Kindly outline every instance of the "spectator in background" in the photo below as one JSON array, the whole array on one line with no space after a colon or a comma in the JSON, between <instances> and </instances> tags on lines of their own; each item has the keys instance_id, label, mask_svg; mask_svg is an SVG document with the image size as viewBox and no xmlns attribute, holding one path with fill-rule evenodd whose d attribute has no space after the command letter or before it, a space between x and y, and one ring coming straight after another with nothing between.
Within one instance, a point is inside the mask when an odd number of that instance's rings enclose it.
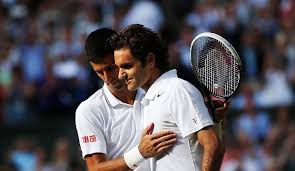
<instances>
[{"instance_id":1,"label":"spectator in background","mask_svg":"<svg viewBox=\"0 0 295 171\"><path fill-rule=\"evenodd\" d=\"M46 164L42 170L43 171L68 171L69 169L71 160L70 149L69 141L64 137L60 138L58 138L55 142L53 149L53 153L51 155L51 161L47 164Z\"/></svg>"},{"instance_id":2,"label":"spectator in background","mask_svg":"<svg viewBox=\"0 0 295 171\"><path fill-rule=\"evenodd\" d=\"M224 9L219 7L218 5L218 1L214 0L209 0L211 1L194 1L194 6L192 11L188 12L187 16L185 18L186 23L195 27L196 31L196 33L200 33L202 32L209 31L218 25L224 15Z\"/></svg>"},{"instance_id":3,"label":"spectator in background","mask_svg":"<svg viewBox=\"0 0 295 171\"><path fill-rule=\"evenodd\" d=\"M16 139L15 146L10 153L10 160L16 167L18 171L36 171L37 161L37 157L35 151L35 145L33 139L32 139L28 137L18 137L20 138Z\"/></svg>"},{"instance_id":4,"label":"spectator in background","mask_svg":"<svg viewBox=\"0 0 295 171\"><path fill-rule=\"evenodd\" d=\"M244 76L246 80L252 81L256 81L258 80L261 73L261 68L264 61L262 57L261 58L261 53L260 49L257 48L258 41L260 38L259 32L257 32L257 29L253 28L245 28L245 31L242 33L241 52L240 54L244 69Z\"/></svg>"},{"instance_id":5,"label":"spectator in background","mask_svg":"<svg viewBox=\"0 0 295 171\"><path fill-rule=\"evenodd\" d=\"M88 75L87 69L83 63L81 63L79 58L81 58L83 53L83 47L82 43L80 39L76 39L74 35L72 25L66 25L62 27L61 32L63 33L61 38L55 42L49 50L49 57L52 62L52 64L47 72L52 72L53 76L52 78L56 77L60 83L59 82L58 92L62 95L58 95L59 100L60 104L65 108L72 108L82 100L86 97L87 93L85 89L87 88L87 84L85 84L87 77L87 73Z\"/></svg>"},{"instance_id":6,"label":"spectator in background","mask_svg":"<svg viewBox=\"0 0 295 171\"><path fill-rule=\"evenodd\" d=\"M123 17L120 28L124 28L131 24L142 24L150 28L155 31L159 32L165 21L165 18L162 10L158 3L154 1L150 0L151 1L140 1L133 3L133 4L125 16ZM149 11L154 11L152 12Z\"/></svg>"},{"instance_id":7,"label":"spectator in background","mask_svg":"<svg viewBox=\"0 0 295 171\"><path fill-rule=\"evenodd\" d=\"M4 123L8 126L16 125L25 124L29 121L30 117L28 117L29 113L29 109L26 103L27 103L26 98L24 91L24 85L26 84L24 78L22 68L19 66L14 66L12 70L12 82L8 90L5 102L4 103Z\"/></svg>"},{"instance_id":8,"label":"spectator in background","mask_svg":"<svg viewBox=\"0 0 295 171\"><path fill-rule=\"evenodd\" d=\"M72 27L71 25L65 25L61 30L62 35L60 39L54 43L52 47L49 52L49 56L54 62L53 69L54 73L58 78L65 79L76 78L83 74L84 73L80 71L81 69L77 62L77 58L83 53L83 47L82 42L76 39L74 39Z\"/></svg>"},{"instance_id":9,"label":"spectator in background","mask_svg":"<svg viewBox=\"0 0 295 171\"><path fill-rule=\"evenodd\" d=\"M24 81L28 83L36 83L39 81L44 79L44 75L46 71L44 70L45 66L45 48L38 39L38 30L36 20L33 16L29 22L29 26L28 30L25 35L25 40L23 44L21 45L20 50L20 63L22 67L24 75Z\"/></svg>"},{"instance_id":10,"label":"spectator in background","mask_svg":"<svg viewBox=\"0 0 295 171\"><path fill-rule=\"evenodd\" d=\"M98 3L94 3L96 4L89 4L85 5L77 16L74 22L74 30L76 35L81 36L86 39L87 35L98 28L104 27L107 25L104 20L103 5Z\"/></svg>"},{"instance_id":11,"label":"spectator in background","mask_svg":"<svg viewBox=\"0 0 295 171\"><path fill-rule=\"evenodd\" d=\"M0 42L2 48L0 48L0 85L3 85L5 89L11 85L12 75L12 70L13 66L17 65L19 61L20 57L19 51L15 45L15 41L14 38L8 35L9 36L2 36L4 37L2 42Z\"/></svg>"},{"instance_id":12,"label":"spectator in background","mask_svg":"<svg viewBox=\"0 0 295 171\"><path fill-rule=\"evenodd\" d=\"M184 24L180 31L178 41L174 43L176 44L173 46L177 47L176 52L177 50L176 54L179 54L177 57L176 67L178 76L183 79L189 81L189 82L197 87L198 87L198 84L196 79L192 71L190 55L190 46L192 41L194 37L194 27L188 24ZM171 54L174 55L176 55L175 54Z\"/></svg>"},{"instance_id":13,"label":"spectator in background","mask_svg":"<svg viewBox=\"0 0 295 171\"><path fill-rule=\"evenodd\" d=\"M270 127L270 120L267 113L265 112L257 111L255 104L255 103L252 96L248 96L245 100L244 109L242 113L236 120L233 125L236 136L237 135L241 134L241 133L246 135L249 139L255 143L259 143L264 142Z\"/></svg>"},{"instance_id":14,"label":"spectator in background","mask_svg":"<svg viewBox=\"0 0 295 171\"><path fill-rule=\"evenodd\" d=\"M263 77L265 81L264 84L259 92L257 92L257 105L261 107L274 107L287 105L291 105L293 98L293 96L291 88L289 84L288 85L287 75L285 71L285 65L278 59L276 59L270 49L269 49L266 53L264 57L265 60L263 68Z\"/></svg>"}]
</instances>

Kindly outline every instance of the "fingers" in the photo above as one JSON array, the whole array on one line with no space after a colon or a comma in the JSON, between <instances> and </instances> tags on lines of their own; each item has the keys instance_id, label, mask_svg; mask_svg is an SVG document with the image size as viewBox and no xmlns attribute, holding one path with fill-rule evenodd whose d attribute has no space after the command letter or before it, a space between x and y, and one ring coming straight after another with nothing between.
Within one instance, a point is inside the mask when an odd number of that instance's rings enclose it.
<instances>
[{"instance_id":1,"label":"fingers","mask_svg":"<svg viewBox=\"0 0 295 171\"><path fill-rule=\"evenodd\" d=\"M173 139L169 139L161 141L156 142L155 144L157 144L156 147L157 150L161 148L166 146L170 146L171 144L171 146L176 143L176 138L171 138Z\"/></svg>"},{"instance_id":2,"label":"fingers","mask_svg":"<svg viewBox=\"0 0 295 171\"><path fill-rule=\"evenodd\" d=\"M164 136L163 136L159 138L155 139L154 140L155 145L163 144L166 145L164 144L168 145L171 141L172 143L176 142L176 135L174 134L169 134Z\"/></svg>"},{"instance_id":3,"label":"fingers","mask_svg":"<svg viewBox=\"0 0 295 171\"><path fill-rule=\"evenodd\" d=\"M158 154L162 154L162 153L167 151L174 145L172 144L168 144L170 145L163 146L157 149L156 153Z\"/></svg>"},{"instance_id":4,"label":"fingers","mask_svg":"<svg viewBox=\"0 0 295 171\"><path fill-rule=\"evenodd\" d=\"M153 128L152 129L153 125L152 123L150 126L146 128L144 132L146 134L142 136L141 142L139 145L139 150L145 159L146 158L147 158L159 155L161 152L176 143L176 135L174 132L170 131L164 131L156 133L150 135L147 133L152 132Z\"/></svg>"},{"instance_id":5,"label":"fingers","mask_svg":"<svg viewBox=\"0 0 295 171\"><path fill-rule=\"evenodd\" d=\"M162 131L151 135L152 140L153 139L157 139L164 136L169 135L174 135L172 136L176 137L176 134L172 131L168 130L166 131Z\"/></svg>"},{"instance_id":6,"label":"fingers","mask_svg":"<svg viewBox=\"0 0 295 171\"><path fill-rule=\"evenodd\" d=\"M214 112L215 114L216 119L219 120L223 120L225 118L225 114L228 109L229 109L230 101L224 101L223 106L224 107L215 108Z\"/></svg>"},{"instance_id":7,"label":"fingers","mask_svg":"<svg viewBox=\"0 0 295 171\"><path fill-rule=\"evenodd\" d=\"M223 106L224 107L221 107L215 108L215 113L222 113L226 112L229 108L230 104L230 101L224 101Z\"/></svg>"},{"instance_id":8,"label":"fingers","mask_svg":"<svg viewBox=\"0 0 295 171\"><path fill-rule=\"evenodd\" d=\"M143 133L143 137L145 135L151 135L153 133L154 127L154 123L151 123L150 125L146 127Z\"/></svg>"}]
</instances>

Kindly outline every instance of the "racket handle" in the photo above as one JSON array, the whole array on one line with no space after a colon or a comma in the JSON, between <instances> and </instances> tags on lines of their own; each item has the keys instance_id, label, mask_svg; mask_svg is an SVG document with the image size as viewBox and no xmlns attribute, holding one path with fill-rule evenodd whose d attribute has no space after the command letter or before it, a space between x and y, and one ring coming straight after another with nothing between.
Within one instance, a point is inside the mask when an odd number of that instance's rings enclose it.
<instances>
[{"instance_id":1,"label":"racket handle","mask_svg":"<svg viewBox=\"0 0 295 171\"><path fill-rule=\"evenodd\" d=\"M218 122L219 123L215 122L214 121L214 126L218 136L221 142L222 142L222 122L221 124L222 121Z\"/></svg>"}]
</instances>

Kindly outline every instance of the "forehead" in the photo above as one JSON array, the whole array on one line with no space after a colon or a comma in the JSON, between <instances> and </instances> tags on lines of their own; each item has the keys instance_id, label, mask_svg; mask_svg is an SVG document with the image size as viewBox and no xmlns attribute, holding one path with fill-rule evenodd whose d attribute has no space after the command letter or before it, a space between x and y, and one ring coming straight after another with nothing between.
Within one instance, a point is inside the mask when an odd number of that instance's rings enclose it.
<instances>
[{"instance_id":1,"label":"forehead","mask_svg":"<svg viewBox=\"0 0 295 171\"><path fill-rule=\"evenodd\" d=\"M112 54L105 56L102 60L101 62L97 63L91 62L90 60L90 63L94 69L95 70L102 70L106 68L107 67L111 66L115 63L114 58Z\"/></svg>"},{"instance_id":2,"label":"forehead","mask_svg":"<svg viewBox=\"0 0 295 171\"><path fill-rule=\"evenodd\" d=\"M130 49L126 48L122 48L122 49L115 50L114 53L115 62L116 64L131 63L136 61L136 58L133 57L131 53Z\"/></svg>"}]
</instances>

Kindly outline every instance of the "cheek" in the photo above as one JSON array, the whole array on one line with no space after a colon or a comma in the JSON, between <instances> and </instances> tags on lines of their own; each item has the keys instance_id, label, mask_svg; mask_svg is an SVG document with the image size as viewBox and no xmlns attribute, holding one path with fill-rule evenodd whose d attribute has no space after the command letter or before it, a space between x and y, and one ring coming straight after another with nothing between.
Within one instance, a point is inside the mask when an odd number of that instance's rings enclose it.
<instances>
[{"instance_id":1,"label":"cheek","mask_svg":"<svg viewBox=\"0 0 295 171\"><path fill-rule=\"evenodd\" d=\"M96 75L102 80L105 81L104 78L105 77L99 74Z\"/></svg>"},{"instance_id":2,"label":"cheek","mask_svg":"<svg viewBox=\"0 0 295 171\"><path fill-rule=\"evenodd\" d=\"M118 79L118 72L113 72L108 76L111 77L113 79Z\"/></svg>"},{"instance_id":3,"label":"cheek","mask_svg":"<svg viewBox=\"0 0 295 171\"><path fill-rule=\"evenodd\" d=\"M126 70L126 75L127 73L128 78L135 77L136 77L136 70L134 69L128 69L130 70Z\"/></svg>"},{"instance_id":4,"label":"cheek","mask_svg":"<svg viewBox=\"0 0 295 171\"><path fill-rule=\"evenodd\" d=\"M146 78L149 77L147 75L149 72L143 69L138 70L135 74L136 74L136 78L139 85L140 83L140 85L145 83L146 82Z\"/></svg>"}]
</instances>

